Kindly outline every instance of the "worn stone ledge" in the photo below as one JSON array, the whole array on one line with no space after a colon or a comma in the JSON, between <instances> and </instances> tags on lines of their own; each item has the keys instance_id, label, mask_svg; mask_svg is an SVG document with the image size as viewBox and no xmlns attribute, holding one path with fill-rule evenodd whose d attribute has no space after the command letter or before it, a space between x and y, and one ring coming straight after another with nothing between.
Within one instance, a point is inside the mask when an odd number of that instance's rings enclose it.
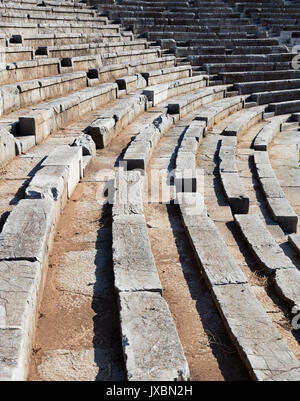
<instances>
[{"instance_id":1,"label":"worn stone ledge","mask_svg":"<svg viewBox=\"0 0 300 401\"><path fill-rule=\"evenodd\" d=\"M255 151L254 156L254 161L259 181L269 209L273 219L279 224L284 231L291 232L297 232L298 217L297 215L286 198L278 180L277 179L272 167L267 151Z\"/></svg>"}]
</instances>

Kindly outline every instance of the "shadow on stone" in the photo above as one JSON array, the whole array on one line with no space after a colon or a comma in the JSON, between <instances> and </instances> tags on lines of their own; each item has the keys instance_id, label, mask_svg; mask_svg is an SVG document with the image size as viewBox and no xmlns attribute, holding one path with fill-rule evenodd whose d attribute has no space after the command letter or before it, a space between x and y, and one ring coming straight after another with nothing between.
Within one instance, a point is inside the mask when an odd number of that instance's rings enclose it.
<instances>
[{"instance_id":1,"label":"shadow on stone","mask_svg":"<svg viewBox=\"0 0 300 401\"><path fill-rule=\"evenodd\" d=\"M231 341L222 322L221 318L206 285L200 269L194 256L186 235L182 236L183 227L178 231L178 216L180 216L180 211L178 205L167 205L167 210L169 219L180 258L181 267L192 298L196 303L196 308L202 323L204 330L208 337L211 350L218 363L221 373L225 380L232 381L246 381L250 380L249 375Z\"/></svg>"},{"instance_id":2,"label":"shadow on stone","mask_svg":"<svg viewBox=\"0 0 300 401\"><path fill-rule=\"evenodd\" d=\"M121 381L126 380L126 373L124 364L120 329L119 314L117 300L117 296L115 292L114 285L112 258L112 233L111 228L112 224L111 205L106 204L102 206L102 214L100 219L96 245L97 252L94 263L96 268L95 273L96 278L93 291L92 308L96 314L93 319L94 329L93 345L94 351L94 358L95 362L100 369L95 380L98 381Z\"/></svg>"}]
</instances>

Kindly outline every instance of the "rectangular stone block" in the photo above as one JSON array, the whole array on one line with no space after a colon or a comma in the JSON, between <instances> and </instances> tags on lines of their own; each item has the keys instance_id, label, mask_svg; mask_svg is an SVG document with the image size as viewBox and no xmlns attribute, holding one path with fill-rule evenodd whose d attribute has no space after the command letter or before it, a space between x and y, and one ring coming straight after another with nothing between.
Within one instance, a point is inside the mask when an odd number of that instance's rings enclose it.
<instances>
[{"instance_id":1,"label":"rectangular stone block","mask_svg":"<svg viewBox=\"0 0 300 401\"><path fill-rule=\"evenodd\" d=\"M213 289L215 299L220 313L225 324L229 331L231 338L235 344L241 357L252 374L253 378L259 381L280 381L280 377L284 375L288 381L299 380L300 374L300 364L284 340L279 332L275 327L263 308L256 298L249 284L235 285L218 286Z\"/></svg>"},{"instance_id":2,"label":"rectangular stone block","mask_svg":"<svg viewBox=\"0 0 300 401\"><path fill-rule=\"evenodd\" d=\"M55 149L46 159L42 164L42 167L51 166L51 167L60 166L65 166L68 170L68 178L67 182L68 188L68 197L70 198L77 185L79 181L83 176L83 170L82 151L81 147L72 147L67 145L63 145Z\"/></svg>"},{"instance_id":3,"label":"rectangular stone block","mask_svg":"<svg viewBox=\"0 0 300 401\"><path fill-rule=\"evenodd\" d=\"M16 156L16 148L14 136L12 135L7 131L3 128L0 128L0 167L2 167L6 164Z\"/></svg>"},{"instance_id":4,"label":"rectangular stone block","mask_svg":"<svg viewBox=\"0 0 300 401\"><path fill-rule=\"evenodd\" d=\"M236 222L254 254L255 254L259 262L269 274L274 274L277 269L295 268L291 260L285 255L283 251L276 242L268 230L261 218L257 215L236 215L234 217Z\"/></svg>"},{"instance_id":5,"label":"rectangular stone block","mask_svg":"<svg viewBox=\"0 0 300 401\"><path fill-rule=\"evenodd\" d=\"M120 215L113 218L113 263L114 269L115 287L119 293L125 292L148 291L162 293L162 289L151 248L145 219L143 215Z\"/></svg>"},{"instance_id":6,"label":"rectangular stone block","mask_svg":"<svg viewBox=\"0 0 300 401\"><path fill-rule=\"evenodd\" d=\"M55 206L53 201L40 199L38 200L25 199L20 201L14 208L8 217L3 227L0 237L0 260L17 260L25 259L31 261L37 261L43 263L48 253L48 249L50 245L50 238L52 233L55 220Z\"/></svg>"},{"instance_id":7,"label":"rectangular stone block","mask_svg":"<svg viewBox=\"0 0 300 401\"><path fill-rule=\"evenodd\" d=\"M149 292L120 293L120 312L122 341L127 373L127 377L129 381L176 381L189 380L190 376L189 369L179 337L168 307L161 295Z\"/></svg>"}]
</instances>

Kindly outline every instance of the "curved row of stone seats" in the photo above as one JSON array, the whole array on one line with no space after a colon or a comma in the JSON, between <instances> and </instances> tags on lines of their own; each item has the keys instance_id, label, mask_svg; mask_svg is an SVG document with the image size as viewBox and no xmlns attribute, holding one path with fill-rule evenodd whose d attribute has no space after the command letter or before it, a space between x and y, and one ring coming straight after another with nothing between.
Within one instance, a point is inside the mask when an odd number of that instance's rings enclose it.
<instances>
[{"instance_id":1,"label":"curved row of stone seats","mask_svg":"<svg viewBox=\"0 0 300 401\"><path fill-rule=\"evenodd\" d=\"M198 65L205 68L205 65L216 64L239 64L237 63L252 64L257 63L262 64L264 63L268 65L268 63L284 63L291 64L292 61L296 53L292 53L284 52L286 53L270 54L250 54L245 56L243 55L191 55L186 58L190 61L192 65Z\"/></svg>"},{"instance_id":2,"label":"curved row of stone seats","mask_svg":"<svg viewBox=\"0 0 300 401\"><path fill-rule=\"evenodd\" d=\"M6 64L2 64L0 68L0 84L2 85L31 80L36 78L40 78L54 76L62 73L59 59L43 58L45 59L38 59L26 61L22 61L13 63Z\"/></svg>"},{"instance_id":3,"label":"curved row of stone seats","mask_svg":"<svg viewBox=\"0 0 300 401\"><path fill-rule=\"evenodd\" d=\"M52 16L61 17L61 16L66 17L79 18L87 16L88 17L97 17L97 11L89 8L76 8L64 7L63 5L59 6L35 5L31 5L15 3L10 2L8 3L0 3L0 15L15 14L21 15L24 14L31 16L34 15L45 17L47 18ZM100 19L103 20L103 18Z\"/></svg>"},{"instance_id":4,"label":"curved row of stone seats","mask_svg":"<svg viewBox=\"0 0 300 401\"><path fill-rule=\"evenodd\" d=\"M125 63L119 64L112 64L104 66L98 66L103 63L99 63L99 58L93 58L94 64L92 68L88 67L89 69L87 75L91 86L97 84L117 79L122 77L131 76L134 74L140 74L147 80L148 73L150 77L152 72L162 71L162 75L165 75L163 71L175 68L178 68L175 66L176 60L174 56L165 56L163 57L150 58L148 59L139 61L137 60ZM77 64L76 60L72 59L73 65L77 70ZM90 64L91 59L87 60ZM191 67L186 66L187 68ZM161 76L159 75L157 78Z\"/></svg>"},{"instance_id":5,"label":"curved row of stone seats","mask_svg":"<svg viewBox=\"0 0 300 401\"><path fill-rule=\"evenodd\" d=\"M167 83L160 84L148 87L143 92L148 98L154 106L163 101L171 97L173 97L188 93L207 86L207 76L201 75L181 79ZM178 115L179 113L174 112Z\"/></svg>"},{"instance_id":6,"label":"curved row of stone seats","mask_svg":"<svg viewBox=\"0 0 300 401\"><path fill-rule=\"evenodd\" d=\"M241 62L229 63L207 63L203 64L203 69L209 74L216 74L229 72L232 73L241 73L245 72L245 80L249 72L257 73L258 72L266 72L268 75L270 71L274 71L291 70L292 66L290 62L254 62L252 59L253 63L250 62L246 63ZM234 75L231 76L233 79Z\"/></svg>"},{"instance_id":7,"label":"curved row of stone seats","mask_svg":"<svg viewBox=\"0 0 300 401\"><path fill-rule=\"evenodd\" d=\"M188 26L184 17L184 10L176 5L172 6L172 13L168 12L154 2L145 2L145 4L125 3L119 1L115 4L100 4L98 9L104 14L122 23L126 28L130 28L136 33L146 37L174 53L178 59L178 66L182 62L190 62L196 72L196 67L212 75L211 84L231 83L242 82L265 80L282 80L299 77L299 71L293 71L292 61L296 53L289 53L287 47L282 45L277 38L269 38L265 28L256 25L257 19L246 14L246 19L238 8L234 8L235 4L207 2L205 5L200 2L194 6L184 7L195 17L189 21ZM274 82L274 87L270 84L265 86L258 84L257 89L252 91L249 86L249 106L255 104L271 104L269 110L279 114L285 113L289 107L293 107L292 112L299 111L299 106L297 102L293 103L298 97L296 81L290 87L282 82L278 84ZM281 104L274 105L279 98ZM131 18L129 14L134 14L136 19ZM144 35L145 26L148 34ZM235 18L228 18L231 14ZM228 36L224 35L227 29ZM220 26L215 26L217 21ZM152 11L149 7L153 7Z\"/></svg>"},{"instance_id":8,"label":"curved row of stone seats","mask_svg":"<svg viewBox=\"0 0 300 401\"><path fill-rule=\"evenodd\" d=\"M226 137L221 140L221 144L218 156L220 161L219 166L219 173L222 184L223 189L225 193L226 199L231 208L232 214L247 214L249 210L249 203L250 205L249 197L243 185L239 175L235 156L237 144L237 137Z\"/></svg>"},{"instance_id":9,"label":"curved row of stone seats","mask_svg":"<svg viewBox=\"0 0 300 401\"><path fill-rule=\"evenodd\" d=\"M123 157L123 161L125 164L127 170L133 170L137 169L141 171L145 171L153 153L161 138L170 128L176 121L176 117L173 117L166 112L157 114L151 123L148 123L144 126L142 128L134 139L129 145Z\"/></svg>"},{"instance_id":10,"label":"curved row of stone seats","mask_svg":"<svg viewBox=\"0 0 300 401\"><path fill-rule=\"evenodd\" d=\"M32 349L32 341L35 329L40 297L47 270L49 254L52 248L55 231L60 212L66 203L66 199L70 197L83 173L82 147L61 146L54 150L44 161L41 167L35 173L26 191L26 199L20 200L8 217L2 229L0 236L0 292L1 304L5 306L5 322L0 331L1 356L0 361L0 376L1 380L17 381L26 380L29 367L29 360Z\"/></svg>"},{"instance_id":11,"label":"curved row of stone seats","mask_svg":"<svg viewBox=\"0 0 300 401\"><path fill-rule=\"evenodd\" d=\"M176 165L174 177L174 183L177 192L197 192L198 180L197 172L195 168L196 164L196 156L200 144L207 130L213 125L244 107L243 99L239 97L233 97L213 102L214 103L201 107L201 112L197 113L195 118L186 129L184 132L182 141L177 152Z\"/></svg>"},{"instance_id":12,"label":"curved row of stone seats","mask_svg":"<svg viewBox=\"0 0 300 401\"><path fill-rule=\"evenodd\" d=\"M63 0L59 1L49 0L1 0L1 4L5 5L6 4L13 4L28 5L37 6L37 5L45 7L45 6L64 7L69 7L73 9L79 9L77 8L86 9L94 9L94 7L92 6L87 5L86 2L69 0L71 1Z\"/></svg>"},{"instance_id":13,"label":"curved row of stone seats","mask_svg":"<svg viewBox=\"0 0 300 401\"><path fill-rule=\"evenodd\" d=\"M285 46L254 46L244 47L238 46L231 48L227 48L224 46L210 46L206 44L202 46L195 46L195 42L191 46L185 47L185 45L178 47L174 47L174 52L177 57L188 57L193 55L195 56L200 55L198 56L210 55L219 56L221 55L226 56L245 55L272 54L279 54L288 52ZM213 61L211 56L208 61L206 57L204 61L205 63ZM199 63L203 62L203 57L196 58L198 59ZM224 58L224 62L227 62L229 57ZM228 61L233 60L235 63L235 58L232 58ZM217 61L221 62L219 57ZM193 60L193 58L190 59Z\"/></svg>"},{"instance_id":14,"label":"curved row of stone seats","mask_svg":"<svg viewBox=\"0 0 300 401\"><path fill-rule=\"evenodd\" d=\"M267 205L273 218L281 227L286 232L297 232L298 217L285 196L274 172L267 151L255 151L254 156L254 163L262 190L266 199Z\"/></svg>"},{"instance_id":15,"label":"curved row of stone seats","mask_svg":"<svg viewBox=\"0 0 300 401\"><path fill-rule=\"evenodd\" d=\"M233 85L233 89L241 94L253 94L258 97L257 92L269 92L290 90L299 89L300 87L300 79L288 79L290 80L283 79L285 80L278 80L258 81L242 83L237 83Z\"/></svg>"},{"instance_id":16,"label":"curved row of stone seats","mask_svg":"<svg viewBox=\"0 0 300 401\"><path fill-rule=\"evenodd\" d=\"M16 14L13 12L0 12L0 16L3 23L7 22L19 24L17 23L40 24L45 22L46 18L49 24L53 23L57 23L66 21L71 24L74 23L85 23L85 24L90 22L94 24L99 23L104 24L102 25L107 25L107 17L82 16L78 16L74 15L70 16L62 16L50 15L46 16L33 14L25 14L20 13Z\"/></svg>"},{"instance_id":17,"label":"curved row of stone seats","mask_svg":"<svg viewBox=\"0 0 300 401\"><path fill-rule=\"evenodd\" d=\"M84 89L75 93L46 103L42 103L28 112L26 115L19 117L19 135L31 136L29 135L35 136L37 144L42 141L55 130L59 129L90 111L95 110L106 104L107 104L114 100L118 97L118 88L116 83L109 83L107 84L103 84L92 88Z\"/></svg>"},{"instance_id":18,"label":"curved row of stone seats","mask_svg":"<svg viewBox=\"0 0 300 401\"><path fill-rule=\"evenodd\" d=\"M300 273L296 266L292 262L285 254L281 248L276 242L268 230L261 217L254 214L250 215L236 215L234 216L236 223L240 229L251 250L256 257L258 262L271 279L280 297L293 306L300 307Z\"/></svg>"},{"instance_id":19,"label":"curved row of stone seats","mask_svg":"<svg viewBox=\"0 0 300 401\"><path fill-rule=\"evenodd\" d=\"M2 85L31 80L38 78L50 77L61 74L63 72L67 73L70 72L87 71L90 69L95 69L88 74L88 78L95 79L99 79L99 83L107 82L109 80L114 80L122 76L129 75L136 73L144 73L158 68L171 67L175 66L175 56L154 57L159 54L157 51L146 52L122 53L104 54L98 56L67 58L61 60L57 58L41 58L33 60L15 62L15 63L2 64L0 70L0 84ZM133 61L120 64L116 64L128 55Z\"/></svg>"},{"instance_id":20,"label":"curved row of stone seats","mask_svg":"<svg viewBox=\"0 0 300 401\"><path fill-rule=\"evenodd\" d=\"M249 36L246 32L199 32L188 30L183 30L181 27L175 31L171 31L168 26L160 26L157 28L161 28L161 31L155 28L145 34L148 41L157 40L159 44L174 47L178 44L184 42L191 45L194 43L201 45L208 44L208 45L212 44L211 40L216 40L216 43L223 44L230 47L230 40L233 39L233 45L240 43L239 40L250 40L249 44L252 43L253 38ZM264 45L265 43L275 45L279 42L273 39L272 40L267 38L268 42L262 42ZM257 40L262 40L266 38L261 38Z\"/></svg>"},{"instance_id":21,"label":"curved row of stone seats","mask_svg":"<svg viewBox=\"0 0 300 401\"><path fill-rule=\"evenodd\" d=\"M229 72L220 72L217 77L225 83L223 84L245 83L245 84L250 83L257 81L262 82L262 85L264 85L264 81L267 85L267 81L273 81L280 80L278 81L287 80L294 80L300 78L300 71L289 69L285 70L269 71L268 70L264 71L249 71L241 72L243 71ZM264 67L266 64L258 64ZM274 65L277 66L277 64Z\"/></svg>"},{"instance_id":22,"label":"curved row of stone seats","mask_svg":"<svg viewBox=\"0 0 300 401\"><path fill-rule=\"evenodd\" d=\"M31 47L35 48L43 46L55 46L75 44L94 43L109 43L117 41L129 41L133 40L133 34L130 32L121 32L119 33L86 33L88 34L80 33L59 33L37 34L30 35L14 34L9 38L7 40L7 45L12 46L17 45L21 45L25 47ZM3 38L1 37L2 41L5 37L3 34ZM0 42L2 46L5 45Z\"/></svg>"},{"instance_id":23,"label":"curved row of stone seats","mask_svg":"<svg viewBox=\"0 0 300 401\"><path fill-rule=\"evenodd\" d=\"M292 39L294 33L299 31L300 22L299 13L299 5L294 2L283 3L278 1L275 3L270 1L262 4L261 2L247 3L249 2L238 4L236 7L247 15L254 19L263 27L269 30L272 35L279 35L280 41L292 47L295 42Z\"/></svg>"},{"instance_id":24,"label":"curved row of stone seats","mask_svg":"<svg viewBox=\"0 0 300 401\"><path fill-rule=\"evenodd\" d=\"M231 97L208 105L204 105L201 109L201 113L197 114L196 119L205 122L207 129L208 129L233 113L240 110L240 109L244 108L244 101L243 97Z\"/></svg>"},{"instance_id":25,"label":"curved row of stone seats","mask_svg":"<svg viewBox=\"0 0 300 401\"><path fill-rule=\"evenodd\" d=\"M144 127L130 144L125 153L123 159L127 164L127 169L130 170L136 169L145 170L148 164L152 154L161 137L178 118L182 118L183 116L192 112L201 106L224 98L226 94L226 89L222 86L221 87L207 88L194 92L186 94L182 99L180 98L174 99L173 103L168 103L167 113L164 113L154 119L153 124L148 124ZM192 146L195 152L196 150L193 144Z\"/></svg>"},{"instance_id":26,"label":"curved row of stone seats","mask_svg":"<svg viewBox=\"0 0 300 401\"><path fill-rule=\"evenodd\" d=\"M86 33L84 34L93 33L120 33L120 26L115 24L100 24L92 23L88 24L84 23L66 23L62 21L61 23L32 23L10 22L0 21L0 33L4 33L7 35L19 34L23 35L32 34L46 34L55 32L58 33Z\"/></svg>"},{"instance_id":27,"label":"curved row of stone seats","mask_svg":"<svg viewBox=\"0 0 300 401\"><path fill-rule=\"evenodd\" d=\"M180 118L181 118L195 110L199 107L217 100L223 99L226 95L226 86L221 85L219 86L215 86L212 88L206 88L201 91L194 93L193 92L181 97L174 102L168 104L168 113L173 114L178 114Z\"/></svg>"},{"instance_id":28,"label":"curved row of stone seats","mask_svg":"<svg viewBox=\"0 0 300 401\"><path fill-rule=\"evenodd\" d=\"M119 132L128 126L138 115L147 110L148 100L145 95L132 95L131 97L121 100L117 105L110 108L101 114L96 120L91 123L87 129L88 133L93 139L97 148L102 148L106 147L117 134Z\"/></svg>"},{"instance_id":29,"label":"curved row of stone seats","mask_svg":"<svg viewBox=\"0 0 300 401\"><path fill-rule=\"evenodd\" d=\"M191 34L212 35L217 35L221 37L231 37L238 38L237 34L240 30L241 35L246 38L256 36L254 35L259 35L259 37L266 37L266 34L257 31L257 26L253 25L246 25L225 26L221 27L217 25L202 25L200 20L195 22L190 20L190 25L187 20L182 20L180 24L176 25L175 23L165 24L163 20L161 24L155 24L153 19L138 22L131 18L126 24L134 33L139 34L143 34L142 27L142 23L145 23L150 33L151 32L173 32L171 33L190 32ZM148 35L148 31L146 34Z\"/></svg>"},{"instance_id":30,"label":"curved row of stone seats","mask_svg":"<svg viewBox=\"0 0 300 401\"><path fill-rule=\"evenodd\" d=\"M255 138L253 146L256 151L267 151L268 146L275 136L281 131L282 131L283 123L287 121L287 117L285 116L278 116L280 117L275 117L270 120L261 130L257 135Z\"/></svg>"},{"instance_id":31,"label":"curved row of stone seats","mask_svg":"<svg viewBox=\"0 0 300 401\"><path fill-rule=\"evenodd\" d=\"M114 202L112 210L113 220L112 226L113 238L113 259L114 281L119 303L120 322L124 359L128 381L155 380L181 381L190 379L189 369L176 328L167 304L162 296L162 288L151 249L143 207L144 179L140 172L129 172L119 169L115 179L115 185Z\"/></svg>"},{"instance_id":32,"label":"curved row of stone seats","mask_svg":"<svg viewBox=\"0 0 300 401\"><path fill-rule=\"evenodd\" d=\"M160 64L170 66L175 64L175 58L171 56L167 57L161 57L160 49L157 48L153 49L149 49L134 51L129 51L114 53L106 53L95 55L73 57L71 58L63 58L61 61L61 69L66 72L71 71L78 71L94 69L99 69L99 75L103 75L102 72L106 74L106 73L115 69L121 70L120 66L122 65L124 69L127 68L135 69L138 73L146 71L145 68L151 65L158 67Z\"/></svg>"},{"instance_id":33,"label":"curved row of stone seats","mask_svg":"<svg viewBox=\"0 0 300 401\"><path fill-rule=\"evenodd\" d=\"M263 120L264 116L264 108L262 107L257 107L250 110L244 112L238 117L228 126L224 129L223 134L229 136L233 136L237 137L241 135L248 129L254 125L258 122Z\"/></svg>"},{"instance_id":34,"label":"curved row of stone seats","mask_svg":"<svg viewBox=\"0 0 300 401\"><path fill-rule=\"evenodd\" d=\"M292 113L299 112L300 110L300 100L290 100L288 101L282 102L270 103L268 107L268 111L272 112L276 115Z\"/></svg>"},{"instance_id":35,"label":"curved row of stone seats","mask_svg":"<svg viewBox=\"0 0 300 401\"><path fill-rule=\"evenodd\" d=\"M199 146L201 143L206 131L206 122L194 119L185 130L176 157L176 166L174 176L174 184L176 189L176 193L191 192L197 192L199 183L198 182L197 172L195 167L196 165L196 156Z\"/></svg>"},{"instance_id":36,"label":"curved row of stone seats","mask_svg":"<svg viewBox=\"0 0 300 401\"><path fill-rule=\"evenodd\" d=\"M129 40L113 41L109 43L87 43L52 46L40 46L36 48L21 46L12 46L0 48L0 61L3 63L7 62L7 63L34 59L43 57L62 58L84 55L89 55L136 50L143 50L148 48L148 43L144 40L140 39L135 41Z\"/></svg>"},{"instance_id":37,"label":"curved row of stone seats","mask_svg":"<svg viewBox=\"0 0 300 401\"><path fill-rule=\"evenodd\" d=\"M298 361L282 338L258 300L247 280L229 251L223 239L214 223L207 213L203 200L199 200L199 194L184 194L179 202L183 223L199 266L204 275L205 280L211 291L213 298L227 330L241 358L254 379L260 381L298 380L300 366Z\"/></svg>"},{"instance_id":38,"label":"curved row of stone seats","mask_svg":"<svg viewBox=\"0 0 300 401\"><path fill-rule=\"evenodd\" d=\"M20 82L15 84L1 86L0 89L1 98L0 103L0 116L11 112L20 109L51 99L59 97L71 92L74 92L87 86L87 74L84 72L72 72L33 80Z\"/></svg>"},{"instance_id":39,"label":"curved row of stone seats","mask_svg":"<svg viewBox=\"0 0 300 401\"><path fill-rule=\"evenodd\" d=\"M297 100L299 99L300 89L293 89L289 90L268 91L259 93L252 93L247 99L247 101L254 102L258 105L269 104L269 110L275 112L275 114L284 114L286 109L288 113L288 108L284 104L285 102ZM296 109L291 109L290 112L299 110L295 104ZM273 102L278 102L279 99L280 101L276 107Z\"/></svg>"},{"instance_id":40,"label":"curved row of stone seats","mask_svg":"<svg viewBox=\"0 0 300 401\"><path fill-rule=\"evenodd\" d=\"M142 39L131 41L123 41L119 42L115 41L108 43L89 43L75 44L52 46L45 46L39 47L34 51L35 56L40 56L56 58L68 58L87 55L91 55L107 53L114 53L121 52L142 50L147 49L148 43Z\"/></svg>"}]
</instances>

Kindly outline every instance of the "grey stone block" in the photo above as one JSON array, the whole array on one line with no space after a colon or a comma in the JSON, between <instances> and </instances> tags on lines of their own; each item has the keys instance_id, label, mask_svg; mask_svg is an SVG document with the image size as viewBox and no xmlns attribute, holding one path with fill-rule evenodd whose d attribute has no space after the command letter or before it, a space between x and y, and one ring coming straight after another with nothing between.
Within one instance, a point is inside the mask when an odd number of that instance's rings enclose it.
<instances>
[{"instance_id":1,"label":"grey stone block","mask_svg":"<svg viewBox=\"0 0 300 401\"><path fill-rule=\"evenodd\" d=\"M72 145L73 146L78 146L82 147L82 156L95 156L96 152L96 148L95 144L90 135L88 135L84 133L81 133L75 140Z\"/></svg>"},{"instance_id":2,"label":"grey stone block","mask_svg":"<svg viewBox=\"0 0 300 401\"><path fill-rule=\"evenodd\" d=\"M277 381L283 376L290 381L299 379L300 367L299 362L283 339L280 333L275 327L263 308L256 298L249 284L238 285L234 285L216 286L213 290L215 299L220 313L233 341L237 348L241 357L252 374L253 378L259 381Z\"/></svg>"},{"instance_id":3,"label":"grey stone block","mask_svg":"<svg viewBox=\"0 0 300 401\"><path fill-rule=\"evenodd\" d=\"M229 173L220 171L220 176L227 200L231 208L233 214L238 213L243 214L247 214L249 210L249 202L250 204L249 198L243 186L238 173L231 172Z\"/></svg>"},{"instance_id":4,"label":"grey stone block","mask_svg":"<svg viewBox=\"0 0 300 401\"><path fill-rule=\"evenodd\" d=\"M147 230L146 222L144 216L140 215L120 215L114 217L113 224L113 259L115 286L118 292L122 292L149 291L162 293L162 289L152 252Z\"/></svg>"},{"instance_id":5,"label":"grey stone block","mask_svg":"<svg viewBox=\"0 0 300 401\"><path fill-rule=\"evenodd\" d=\"M46 256L48 251L50 237L55 220L55 205L53 201L47 200L35 200L28 199L20 201L14 208L7 219L0 235L0 261L5 260L23 260L44 262Z\"/></svg>"},{"instance_id":6,"label":"grey stone block","mask_svg":"<svg viewBox=\"0 0 300 401\"><path fill-rule=\"evenodd\" d=\"M297 251L300 255L300 236L296 234L293 234L289 235L289 241L292 245Z\"/></svg>"},{"instance_id":7,"label":"grey stone block","mask_svg":"<svg viewBox=\"0 0 300 401\"><path fill-rule=\"evenodd\" d=\"M16 156L16 149L15 140L13 136L9 132L2 128L0 128L0 167L2 167L6 164Z\"/></svg>"},{"instance_id":8,"label":"grey stone block","mask_svg":"<svg viewBox=\"0 0 300 401\"><path fill-rule=\"evenodd\" d=\"M78 147L73 147L64 145L55 149L47 158L42 164L42 167L49 166L65 166L69 170L68 179L68 197L70 197L75 189L81 177L83 177L82 149Z\"/></svg>"},{"instance_id":9,"label":"grey stone block","mask_svg":"<svg viewBox=\"0 0 300 401\"><path fill-rule=\"evenodd\" d=\"M64 190L66 184L68 179L68 168L61 166L57 166L55 167L45 167L41 169L35 174L30 183L26 189L25 193L27 198L34 199L48 199L57 201L62 197Z\"/></svg>"},{"instance_id":10,"label":"grey stone block","mask_svg":"<svg viewBox=\"0 0 300 401\"><path fill-rule=\"evenodd\" d=\"M236 215L234 217L236 222L253 252L256 256L259 262L269 274L274 274L277 269L291 269L295 268L291 260L287 257L271 235L261 218L257 215Z\"/></svg>"},{"instance_id":11,"label":"grey stone block","mask_svg":"<svg viewBox=\"0 0 300 401\"><path fill-rule=\"evenodd\" d=\"M26 370L23 368L26 363L24 359L25 352L25 348L24 339L26 335L22 329L16 328L0 329L0 381L22 381L26 379Z\"/></svg>"},{"instance_id":12,"label":"grey stone block","mask_svg":"<svg viewBox=\"0 0 300 401\"><path fill-rule=\"evenodd\" d=\"M123 169L119 169L115 176L114 187L114 195L113 208L112 212L113 216L124 215L143 215L144 212L143 207L144 178L139 171L124 171Z\"/></svg>"},{"instance_id":13,"label":"grey stone block","mask_svg":"<svg viewBox=\"0 0 300 401\"><path fill-rule=\"evenodd\" d=\"M183 207L180 206L183 216L183 220L196 258L200 266L202 266L203 272L210 287L231 284L247 283L247 280L232 256L229 251L217 228L213 222L204 211L201 215L195 216L189 216L184 214Z\"/></svg>"},{"instance_id":14,"label":"grey stone block","mask_svg":"<svg viewBox=\"0 0 300 401\"><path fill-rule=\"evenodd\" d=\"M168 307L163 298L158 293L142 292L136 292L132 293L120 293L120 310L122 341L128 380L133 381L176 381L189 380L190 376L187 362L172 318Z\"/></svg>"},{"instance_id":15,"label":"grey stone block","mask_svg":"<svg viewBox=\"0 0 300 401\"><path fill-rule=\"evenodd\" d=\"M273 219L278 222L278 223L284 231L291 233L297 233L298 216L290 205L286 198L267 198L267 203L272 215Z\"/></svg>"}]
</instances>

